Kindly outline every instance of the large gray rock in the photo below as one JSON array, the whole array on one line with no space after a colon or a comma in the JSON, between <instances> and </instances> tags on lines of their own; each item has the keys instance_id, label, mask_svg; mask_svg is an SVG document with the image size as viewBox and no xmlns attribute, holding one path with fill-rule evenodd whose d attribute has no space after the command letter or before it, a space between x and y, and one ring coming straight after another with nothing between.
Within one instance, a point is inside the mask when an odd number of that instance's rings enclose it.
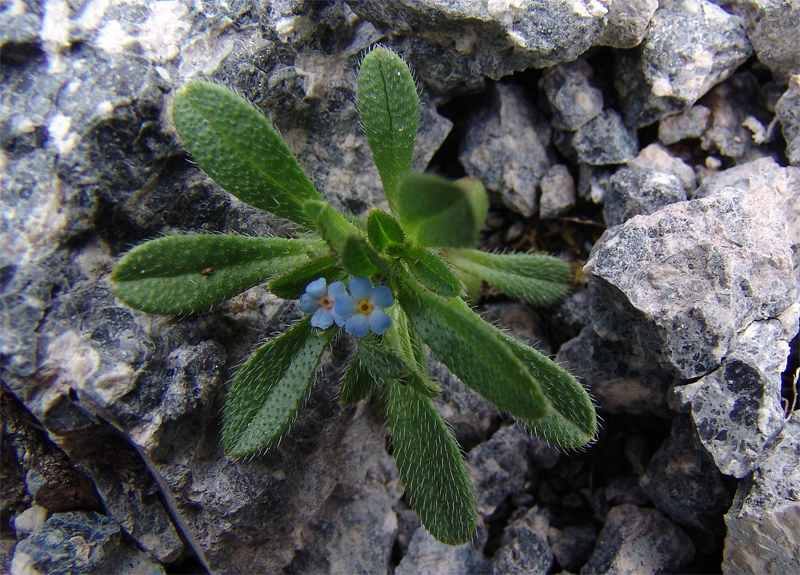
<instances>
[{"instance_id":1,"label":"large gray rock","mask_svg":"<svg viewBox=\"0 0 800 575\"><path fill-rule=\"evenodd\" d=\"M513 72L533 67L541 68L573 60L588 49L605 28L609 2L582 0L535 0L479 2L468 0L348 0L349 6L359 15L380 29L416 69L428 88L438 97L481 88L486 77L496 80Z\"/></svg>"},{"instance_id":2,"label":"large gray rock","mask_svg":"<svg viewBox=\"0 0 800 575\"><path fill-rule=\"evenodd\" d=\"M220 393L233 371L262 340L299 318L296 307L255 288L210 313L175 319L152 317L121 307L111 294L107 276L119 251L156 234L191 231L286 235L292 226L232 199L186 160L167 118L172 91L194 76L211 77L249 98L273 120L321 191L335 204L357 214L383 201L379 179L360 128L354 102L355 70L363 52L381 35L341 3L280 2L255 9L246 4L206 6L202 12L185 3L140 2L118 5L53 3L4 11L2 105L4 166L0 263L2 274L2 380L47 429L51 438L92 478L109 514L138 545L165 563L185 553L184 539L207 569L224 572L269 572L304 563L342 571L386 569L395 535L396 471L386 450L383 422L372 409L342 411L337 402L337 371L347 350L342 348L324 360L322 376L279 451L245 462L226 459L219 446ZM415 165L423 168L450 128L429 104L423 108Z\"/></svg>"},{"instance_id":3,"label":"large gray rock","mask_svg":"<svg viewBox=\"0 0 800 575\"><path fill-rule=\"evenodd\" d=\"M725 517L728 533L726 538L722 568L724 574L775 574L800 572L800 541L797 536L800 531L800 504L796 493L800 484L800 412L796 411L788 418L781 440L765 455L754 474L740 484L733 506Z\"/></svg>"},{"instance_id":4,"label":"large gray rock","mask_svg":"<svg viewBox=\"0 0 800 575\"><path fill-rule=\"evenodd\" d=\"M547 97L553 115L552 124L555 128L570 131L576 130L597 116L603 109L603 92L591 82L592 69L585 60L579 59L573 62L558 65L545 69L539 83L539 87Z\"/></svg>"},{"instance_id":5,"label":"large gray rock","mask_svg":"<svg viewBox=\"0 0 800 575\"><path fill-rule=\"evenodd\" d=\"M467 462L472 482L475 487L478 511L484 517L491 516L500 504L510 496L523 491L528 473L528 463L527 452L530 439L528 433L520 427L511 425L499 429L489 440L473 448L467 455Z\"/></svg>"},{"instance_id":6,"label":"large gray rock","mask_svg":"<svg viewBox=\"0 0 800 575\"><path fill-rule=\"evenodd\" d=\"M607 109L577 130L571 138L570 142L579 162L594 166L623 163L635 157L638 151L638 138L635 132L626 127L618 111L611 109Z\"/></svg>"},{"instance_id":7,"label":"large gray rock","mask_svg":"<svg viewBox=\"0 0 800 575\"><path fill-rule=\"evenodd\" d=\"M490 92L490 103L470 122L465 135L459 159L468 174L481 180L488 190L499 193L504 204L510 209L528 218L538 212L538 199L537 195L539 182L552 162L552 153L548 150L550 127L540 120L537 111L521 87L513 85L494 84Z\"/></svg>"},{"instance_id":8,"label":"large gray rock","mask_svg":"<svg viewBox=\"0 0 800 575\"><path fill-rule=\"evenodd\" d=\"M782 131L787 146L786 155L792 165L800 166L800 74L791 76L788 88L777 102L775 107L776 117L780 122Z\"/></svg>"},{"instance_id":9,"label":"large gray rock","mask_svg":"<svg viewBox=\"0 0 800 575\"><path fill-rule=\"evenodd\" d=\"M727 188L708 198L670 205L651 215L634 217L623 225L607 231L595 246L585 269L589 282L594 328L604 339L627 340L681 378L691 379L702 376L717 368L726 356L737 348L739 335L755 321L769 321L779 317L798 300L798 286L793 276L791 246L784 215L773 189L753 186L747 189Z\"/></svg>"},{"instance_id":10,"label":"large gray rock","mask_svg":"<svg viewBox=\"0 0 800 575\"><path fill-rule=\"evenodd\" d=\"M610 178L604 200L603 214L606 224L610 227L618 225L637 215L643 215L652 214L667 205L686 200L687 194L685 187L677 176L668 172L637 168L623 167Z\"/></svg>"},{"instance_id":11,"label":"large gray rock","mask_svg":"<svg viewBox=\"0 0 800 575\"><path fill-rule=\"evenodd\" d=\"M500 547L492 558L492 567L491 574L496 575L545 575L553 564L553 553L548 542L549 528L549 520L547 514L534 506L524 516L508 525L504 530Z\"/></svg>"},{"instance_id":12,"label":"large gray rock","mask_svg":"<svg viewBox=\"0 0 800 575\"><path fill-rule=\"evenodd\" d=\"M643 42L633 50L620 52L615 83L621 99L621 109L625 111L625 120L628 125L637 128L647 125L667 115L687 109L716 84L728 77L752 54L752 48L738 16L732 15L708 0L672 0L662 3L653 16Z\"/></svg>"},{"instance_id":13,"label":"large gray rock","mask_svg":"<svg viewBox=\"0 0 800 575\"><path fill-rule=\"evenodd\" d=\"M690 539L684 531L656 510L637 507L628 503L611 509L606 517L595 548L588 562L581 570L581 574L590 575L612 573L618 575L637 575L643 573L652 573L677 572L693 558L695 549Z\"/></svg>"},{"instance_id":14,"label":"large gray rock","mask_svg":"<svg viewBox=\"0 0 800 575\"><path fill-rule=\"evenodd\" d=\"M407 553L399 563L394 571L396 575L449 575L454 573L465 574L472 574L487 573L489 563L480 551L471 543L456 547L448 546L441 543L432 538L429 533L420 527L414 534Z\"/></svg>"},{"instance_id":15,"label":"large gray rock","mask_svg":"<svg viewBox=\"0 0 800 575\"><path fill-rule=\"evenodd\" d=\"M114 573L122 575L155 575L164 573L164 569L149 556L124 539L117 524L110 519L94 512L63 512L54 514L38 528L16 546L10 570L11 575L27 575L33 573L47 573L55 575L89 575L97 573Z\"/></svg>"}]
</instances>

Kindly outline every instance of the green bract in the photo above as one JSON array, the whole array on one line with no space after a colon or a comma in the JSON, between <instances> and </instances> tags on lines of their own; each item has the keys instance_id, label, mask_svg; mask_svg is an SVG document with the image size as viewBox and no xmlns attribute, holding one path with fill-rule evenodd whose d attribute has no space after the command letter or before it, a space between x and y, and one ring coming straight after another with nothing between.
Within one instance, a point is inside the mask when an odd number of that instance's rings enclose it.
<instances>
[{"instance_id":1,"label":"green bract","mask_svg":"<svg viewBox=\"0 0 800 575\"><path fill-rule=\"evenodd\" d=\"M260 238L195 234L167 236L144 243L123 256L111 274L115 294L128 305L153 314L180 314L208 309L255 285L264 284L280 298L300 298L300 308L310 316L254 352L232 380L223 414L222 441L227 453L235 457L257 454L274 444L284 433L305 398L322 354L339 328L357 337L356 351L342 381L341 400L346 403L362 401L375 391L392 431L394 455L409 498L430 534L452 546L470 541L476 522L476 503L460 449L434 404L440 387L430 379L424 345L469 386L538 435L556 445L575 449L591 441L596 433L596 411L584 388L567 372L541 353L511 338L477 316L462 299L483 281L517 298L540 304L566 294L569 266L553 257L537 254L489 254L473 249L488 208L487 194L478 180L447 181L435 175L411 173L419 104L413 76L401 58L387 48L376 48L364 57L358 76L358 105L367 139L383 184L391 214L374 209L364 221L338 214L321 196L270 124L249 102L217 84L193 80L174 96L173 116L176 129L197 164L218 183L241 200L295 222L305 233L295 238Z\"/></svg>"}]
</instances>

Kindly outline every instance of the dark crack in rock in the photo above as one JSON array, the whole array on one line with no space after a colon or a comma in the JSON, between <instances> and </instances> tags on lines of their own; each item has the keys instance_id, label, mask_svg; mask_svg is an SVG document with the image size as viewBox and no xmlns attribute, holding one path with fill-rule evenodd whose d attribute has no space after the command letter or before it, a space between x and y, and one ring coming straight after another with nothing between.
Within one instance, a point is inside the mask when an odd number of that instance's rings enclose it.
<instances>
[{"instance_id":1,"label":"dark crack in rock","mask_svg":"<svg viewBox=\"0 0 800 575\"><path fill-rule=\"evenodd\" d=\"M581 379L591 392L599 406L613 413L629 413L666 417L670 414L667 405L667 395L674 378L665 372L656 362L647 359L626 341L613 342L600 338L591 326L587 326L574 338L562 345L555 360Z\"/></svg>"},{"instance_id":2,"label":"dark crack in rock","mask_svg":"<svg viewBox=\"0 0 800 575\"><path fill-rule=\"evenodd\" d=\"M119 526L111 520L95 512L63 512L53 514L47 521L16 546L11 567L11 574L47 573L55 575L87 575L102 573L157 575L165 572L162 566L122 537Z\"/></svg>"},{"instance_id":3,"label":"dark crack in rock","mask_svg":"<svg viewBox=\"0 0 800 575\"><path fill-rule=\"evenodd\" d=\"M621 109L625 111L625 121L627 125L637 128L650 124L667 115L687 109L714 86L732 74L752 53L752 48L738 16L732 15L708 0L673 0L661 4L654 14L642 43L632 50L620 52L615 83L621 100Z\"/></svg>"},{"instance_id":4,"label":"dark crack in rock","mask_svg":"<svg viewBox=\"0 0 800 575\"><path fill-rule=\"evenodd\" d=\"M619 575L638 575L644 573L676 573L691 560L695 552L694 546L686 533L656 510L637 507L628 503L611 509L606 517L595 548L588 562L581 570L581 574L588 575L612 573Z\"/></svg>"},{"instance_id":5,"label":"dark crack in rock","mask_svg":"<svg viewBox=\"0 0 800 575\"><path fill-rule=\"evenodd\" d=\"M459 158L468 175L479 178L489 191L498 192L505 206L526 217L530 217L538 212L538 184L552 162L548 146L550 138L550 127L540 119L535 107L521 87L514 85L494 84L490 92L490 102L470 123L464 138Z\"/></svg>"},{"instance_id":6,"label":"dark crack in rock","mask_svg":"<svg viewBox=\"0 0 800 575\"><path fill-rule=\"evenodd\" d=\"M724 526L721 520L722 515L730 506L733 496L725 487L722 477L712 458L697 438L694 426L688 416L679 416L673 420L672 433L653 457L639 481L642 488L657 509L670 519L694 532L699 531L706 535L709 547L713 547L713 536L724 533Z\"/></svg>"},{"instance_id":7,"label":"dark crack in rock","mask_svg":"<svg viewBox=\"0 0 800 575\"><path fill-rule=\"evenodd\" d=\"M432 92L441 98L481 88L486 77L496 80L513 72L533 67L540 68L574 60L589 48L606 26L608 3L588 0L524 0L520 2L474 2L466 0L347 0L353 11L379 28L409 61Z\"/></svg>"}]
</instances>

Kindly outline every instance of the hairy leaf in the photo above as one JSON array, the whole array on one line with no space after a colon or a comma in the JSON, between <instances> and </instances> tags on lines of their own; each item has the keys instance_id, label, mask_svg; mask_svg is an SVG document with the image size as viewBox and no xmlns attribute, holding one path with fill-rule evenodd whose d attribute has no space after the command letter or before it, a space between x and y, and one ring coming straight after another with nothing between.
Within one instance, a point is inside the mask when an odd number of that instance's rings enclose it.
<instances>
[{"instance_id":1,"label":"hairy leaf","mask_svg":"<svg viewBox=\"0 0 800 575\"><path fill-rule=\"evenodd\" d=\"M227 453L235 457L250 455L262 451L277 441L291 422L304 399L323 350L333 337L334 329L321 331L310 326L310 318L306 318L285 334L269 342L254 353L234 377L226 400L223 414L222 441Z\"/></svg>"},{"instance_id":2,"label":"hairy leaf","mask_svg":"<svg viewBox=\"0 0 800 575\"><path fill-rule=\"evenodd\" d=\"M209 309L255 285L263 283L328 251L326 244L319 240L268 238L204 234L188 234L158 238L137 246L125 254L115 266L111 278L115 295L131 307L155 314L172 315Z\"/></svg>"},{"instance_id":3,"label":"hairy leaf","mask_svg":"<svg viewBox=\"0 0 800 575\"><path fill-rule=\"evenodd\" d=\"M348 272L353 276L372 276L379 272L385 272L389 269L374 249L367 243L365 238L360 234L352 234L346 239L341 256L342 263Z\"/></svg>"},{"instance_id":4,"label":"hairy leaf","mask_svg":"<svg viewBox=\"0 0 800 575\"><path fill-rule=\"evenodd\" d=\"M539 304L550 302L564 296L568 290L567 281L571 274L570 265L557 258L544 254L494 254L472 249L448 250L447 258L453 265L484 280L489 284L515 298Z\"/></svg>"},{"instance_id":5,"label":"hairy leaf","mask_svg":"<svg viewBox=\"0 0 800 575\"><path fill-rule=\"evenodd\" d=\"M471 247L475 245L482 222L478 222L479 215L472 196L463 186L432 174L421 174L409 173L400 181L397 214L404 231L422 246L435 247Z\"/></svg>"},{"instance_id":6,"label":"hairy leaf","mask_svg":"<svg viewBox=\"0 0 800 575\"><path fill-rule=\"evenodd\" d=\"M390 208L397 212L397 188L400 177L410 171L413 158L413 153L418 127L418 97L414 80L408 67L399 56L387 48L379 47L368 53L363 59L358 75L357 101L361 119L373 157L381 178Z\"/></svg>"},{"instance_id":7,"label":"hairy leaf","mask_svg":"<svg viewBox=\"0 0 800 575\"><path fill-rule=\"evenodd\" d=\"M405 237L399 223L391 216L377 209L373 209L370 213L367 225L369 239L372 244L377 250L382 251L394 246L402 246L405 242Z\"/></svg>"},{"instance_id":8,"label":"hairy leaf","mask_svg":"<svg viewBox=\"0 0 800 575\"><path fill-rule=\"evenodd\" d=\"M397 296L399 302L416 330L438 358L458 377L501 410L526 421L536 420L545 416L551 409L550 402L541 390L539 382L510 347L499 330L481 319L459 298L443 298L406 282L398 282Z\"/></svg>"},{"instance_id":9,"label":"hairy leaf","mask_svg":"<svg viewBox=\"0 0 800 575\"><path fill-rule=\"evenodd\" d=\"M376 377L370 372L357 355L351 362L346 371L344 379L342 383L341 398L342 403L347 405L357 403L362 400L367 398L371 393L379 385Z\"/></svg>"},{"instance_id":10,"label":"hairy leaf","mask_svg":"<svg viewBox=\"0 0 800 575\"><path fill-rule=\"evenodd\" d=\"M438 256L427 249L417 246L408 246L401 251L402 257L412 272L422 285L441 296L450 297L458 295L461 290L461 284L445 262Z\"/></svg>"},{"instance_id":11,"label":"hairy leaf","mask_svg":"<svg viewBox=\"0 0 800 575\"><path fill-rule=\"evenodd\" d=\"M430 399L418 393L414 387L402 384L395 380L388 380L381 388L382 401L387 419L391 428L395 460L409 499L420 518L423 525L435 539L449 545L459 545L470 541L476 525L476 504L471 483L457 443Z\"/></svg>"},{"instance_id":12,"label":"hairy leaf","mask_svg":"<svg viewBox=\"0 0 800 575\"><path fill-rule=\"evenodd\" d=\"M308 218L303 210L304 200L323 200L287 146L263 115L246 100L225 87L206 81L192 81L177 92L173 104L173 122L184 144L198 165L221 186L241 200L261 209L291 220L310 229L314 229L314 222Z\"/></svg>"},{"instance_id":13,"label":"hairy leaf","mask_svg":"<svg viewBox=\"0 0 800 575\"><path fill-rule=\"evenodd\" d=\"M550 400L554 409L543 418L531 421L521 420L535 435L557 446L567 448L578 448L590 442L597 432L597 421L596 410L586 390L570 373L536 350L519 342L510 336L503 334L507 344L521 360L525 362L530 371L539 382L544 393Z\"/></svg>"},{"instance_id":14,"label":"hairy leaf","mask_svg":"<svg viewBox=\"0 0 800 575\"><path fill-rule=\"evenodd\" d=\"M351 222L333 208L327 202L315 201L307 201L304 205L304 210L307 215L315 224L315 228L318 232L329 244L334 251L341 255L344 250L346 241L352 235L357 235L361 233L359 229Z\"/></svg>"},{"instance_id":15,"label":"hairy leaf","mask_svg":"<svg viewBox=\"0 0 800 575\"><path fill-rule=\"evenodd\" d=\"M325 279L327 283L343 279L345 275L344 271L337 265L336 260L333 256L328 255L310 261L274 279L268 283L269 290L278 297L285 299L298 299L304 292L309 283L321 277Z\"/></svg>"}]
</instances>

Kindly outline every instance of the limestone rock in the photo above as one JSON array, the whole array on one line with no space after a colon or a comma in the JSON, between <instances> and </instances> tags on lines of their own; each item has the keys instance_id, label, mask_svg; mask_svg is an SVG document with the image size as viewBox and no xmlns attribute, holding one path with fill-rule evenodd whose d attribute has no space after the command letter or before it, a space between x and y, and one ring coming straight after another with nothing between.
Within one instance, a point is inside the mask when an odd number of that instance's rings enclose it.
<instances>
[{"instance_id":1,"label":"limestone rock","mask_svg":"<svg viewBox=\"0 0 800 575\"><path fill-rule=\"evenodd\" d=\"M674 0L662 4L654 14L642 43L631 51L620 52L615 83L620 96L626 124L635 128L647 125L667 115L687 109L716 84L728 77L752 54L752 48L738 16L732 15L708 0Z\"/></svg>"}]
</instances>

